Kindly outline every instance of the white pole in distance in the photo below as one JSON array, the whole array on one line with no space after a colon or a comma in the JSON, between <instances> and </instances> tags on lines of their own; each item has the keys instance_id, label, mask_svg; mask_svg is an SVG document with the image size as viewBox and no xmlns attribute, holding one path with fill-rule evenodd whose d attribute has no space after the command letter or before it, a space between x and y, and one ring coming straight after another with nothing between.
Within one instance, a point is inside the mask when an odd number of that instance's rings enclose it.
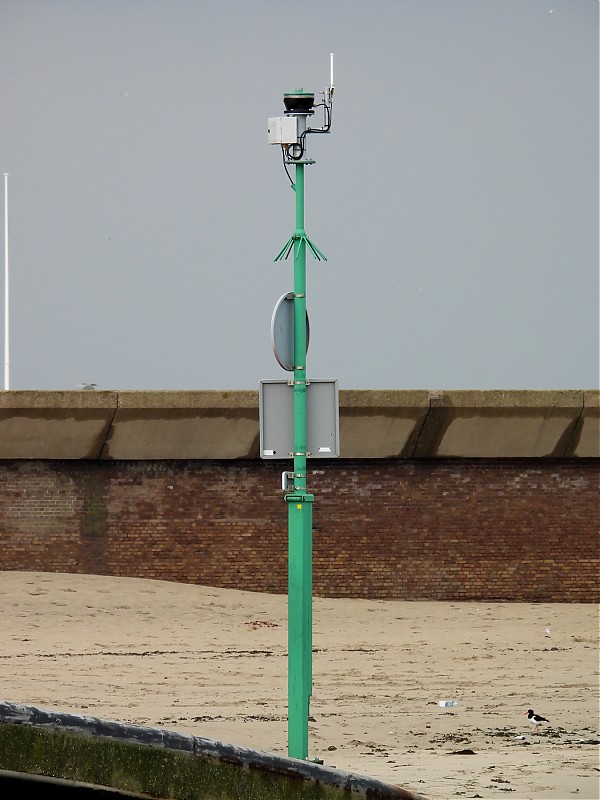
<instances>
[{"instance_id":1,"label":"white pole in distance","mask_svg":"<svg viewBox=\"0 0 600 800\"><path fill-rule=\"evenodd\" d=\"M333 53L330 53L330 95L334 94L333 93L334 86L333 77Z\"/></svg>"},{"instance_id":2,"label":"white pole in distance","mask_svg":"<svg viewBox=\"0 0 600 800\"><path fill-rule=\"evenodd\" d=\"M4 213L4 255L5 265L4 298L4 320L5 324L4 337L5 341L4 356L4 389L9 390L9 275L8 252L8 173L4 173L5 204Z\"/></svg>"}]
</instances>

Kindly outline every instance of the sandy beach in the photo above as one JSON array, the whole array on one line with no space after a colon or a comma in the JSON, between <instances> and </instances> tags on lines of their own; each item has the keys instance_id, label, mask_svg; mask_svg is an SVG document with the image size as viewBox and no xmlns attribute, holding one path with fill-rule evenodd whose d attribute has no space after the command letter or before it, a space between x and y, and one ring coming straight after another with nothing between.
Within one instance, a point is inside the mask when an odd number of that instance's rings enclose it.
<instances>
[{"instance_id":1,"label":"sandy beach","mask_svg":"<svg viewBox=\"0 0 600 800\"><path fill-rule=\"evenodd\" d=\"M434 800L458 797L539 800L600 797L598 606L591 604L460 603L380 601L313 598L313 692L309 730L309 758L410 789ZM50 573L0 572L0 607L3 635L0 641L1 700L178 731L285 755L287 751L287 597L150 580ZM524 714L531 707L550 723L536 732ZM456 700L454 708L441 708L438 700Z\"/></svg>"}]
</instances>

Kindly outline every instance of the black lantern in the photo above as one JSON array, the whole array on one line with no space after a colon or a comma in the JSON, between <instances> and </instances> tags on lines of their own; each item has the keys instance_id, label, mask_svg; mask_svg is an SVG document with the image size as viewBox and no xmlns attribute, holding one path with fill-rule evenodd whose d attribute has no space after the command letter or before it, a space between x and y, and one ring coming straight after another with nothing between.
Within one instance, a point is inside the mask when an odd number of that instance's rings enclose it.
<instances>
[{"instance_id":1,"label":"black lantern","mask_svg":"<svg viewBox=\"0 0 600 800\"><path fill-rule=\"evenodd\" d=\"M292 92L284 94L284 99L285 113L290 114L312 114L314 103L314 93L306 92L302 89L297 89Z\"/></svg>"}]
</instances>

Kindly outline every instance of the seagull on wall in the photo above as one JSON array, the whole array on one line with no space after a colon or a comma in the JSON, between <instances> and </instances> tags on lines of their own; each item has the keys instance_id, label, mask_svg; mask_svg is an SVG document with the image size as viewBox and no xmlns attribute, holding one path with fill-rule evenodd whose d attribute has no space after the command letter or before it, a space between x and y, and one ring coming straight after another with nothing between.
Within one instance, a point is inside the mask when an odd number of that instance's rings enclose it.
<instances>
[{"instance_id":1,"label":"seagull on wall","mask_svg":"<svg viewBox=\"0 0 600 800\"><path fill-rule=\"evenodd\" d=\"M82 383L78 384L77 388L81 390L94 390L97 388L97 384L93 383Z\"/></svg>"}]
</instances>

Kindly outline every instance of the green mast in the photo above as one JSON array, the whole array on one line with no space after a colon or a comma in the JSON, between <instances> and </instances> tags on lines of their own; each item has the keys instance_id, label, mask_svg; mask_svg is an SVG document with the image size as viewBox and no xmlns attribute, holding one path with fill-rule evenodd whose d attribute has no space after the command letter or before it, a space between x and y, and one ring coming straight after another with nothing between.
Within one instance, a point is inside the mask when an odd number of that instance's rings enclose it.
<instances>
[{"instance_id":1,"label":"green mast","mask_svg":"<svg viewBox=\"0 0 600 800\"><path fill-rule=\"evenodd\" d=\"M285 495L288 511L288 755L305 760L308 755L308 723L310 699L312 692L312 511L313 495L307 492L306 467L307 460L306 379L306 246L304 226L304 164L297 164L295 185L296 197L296 223L294 249L294 362L293 403L294 448L293 455L293 492Z\"/></svg>"},{"instance_id":2,"label":"green mast","mask_svg":"<svg viewBox=\"0 0 600 800\"><path fill-rule=\"evenodd\" d=\"M307 488L307 377L306 252L308 248L316 260L326 260L325 256L307 236L304 226L305 182L305 166L314 162L306 157L306 134L314 132L327 132L330 126L333 85L324 92L325 126L320 129L308 129L306 118L314 113L314 94L298 89L283 96L287 117L269 120L269 140L282 145L285 166L295 165L295 179L296 223L294 232L274 260L286 260L292 250L294 254L293 322L293 453L293 485L285 497L288 510L288 755L293 758L308 759L308 723L312 690L312 509L314 498Z\"/></svg>"}]
</instances>

